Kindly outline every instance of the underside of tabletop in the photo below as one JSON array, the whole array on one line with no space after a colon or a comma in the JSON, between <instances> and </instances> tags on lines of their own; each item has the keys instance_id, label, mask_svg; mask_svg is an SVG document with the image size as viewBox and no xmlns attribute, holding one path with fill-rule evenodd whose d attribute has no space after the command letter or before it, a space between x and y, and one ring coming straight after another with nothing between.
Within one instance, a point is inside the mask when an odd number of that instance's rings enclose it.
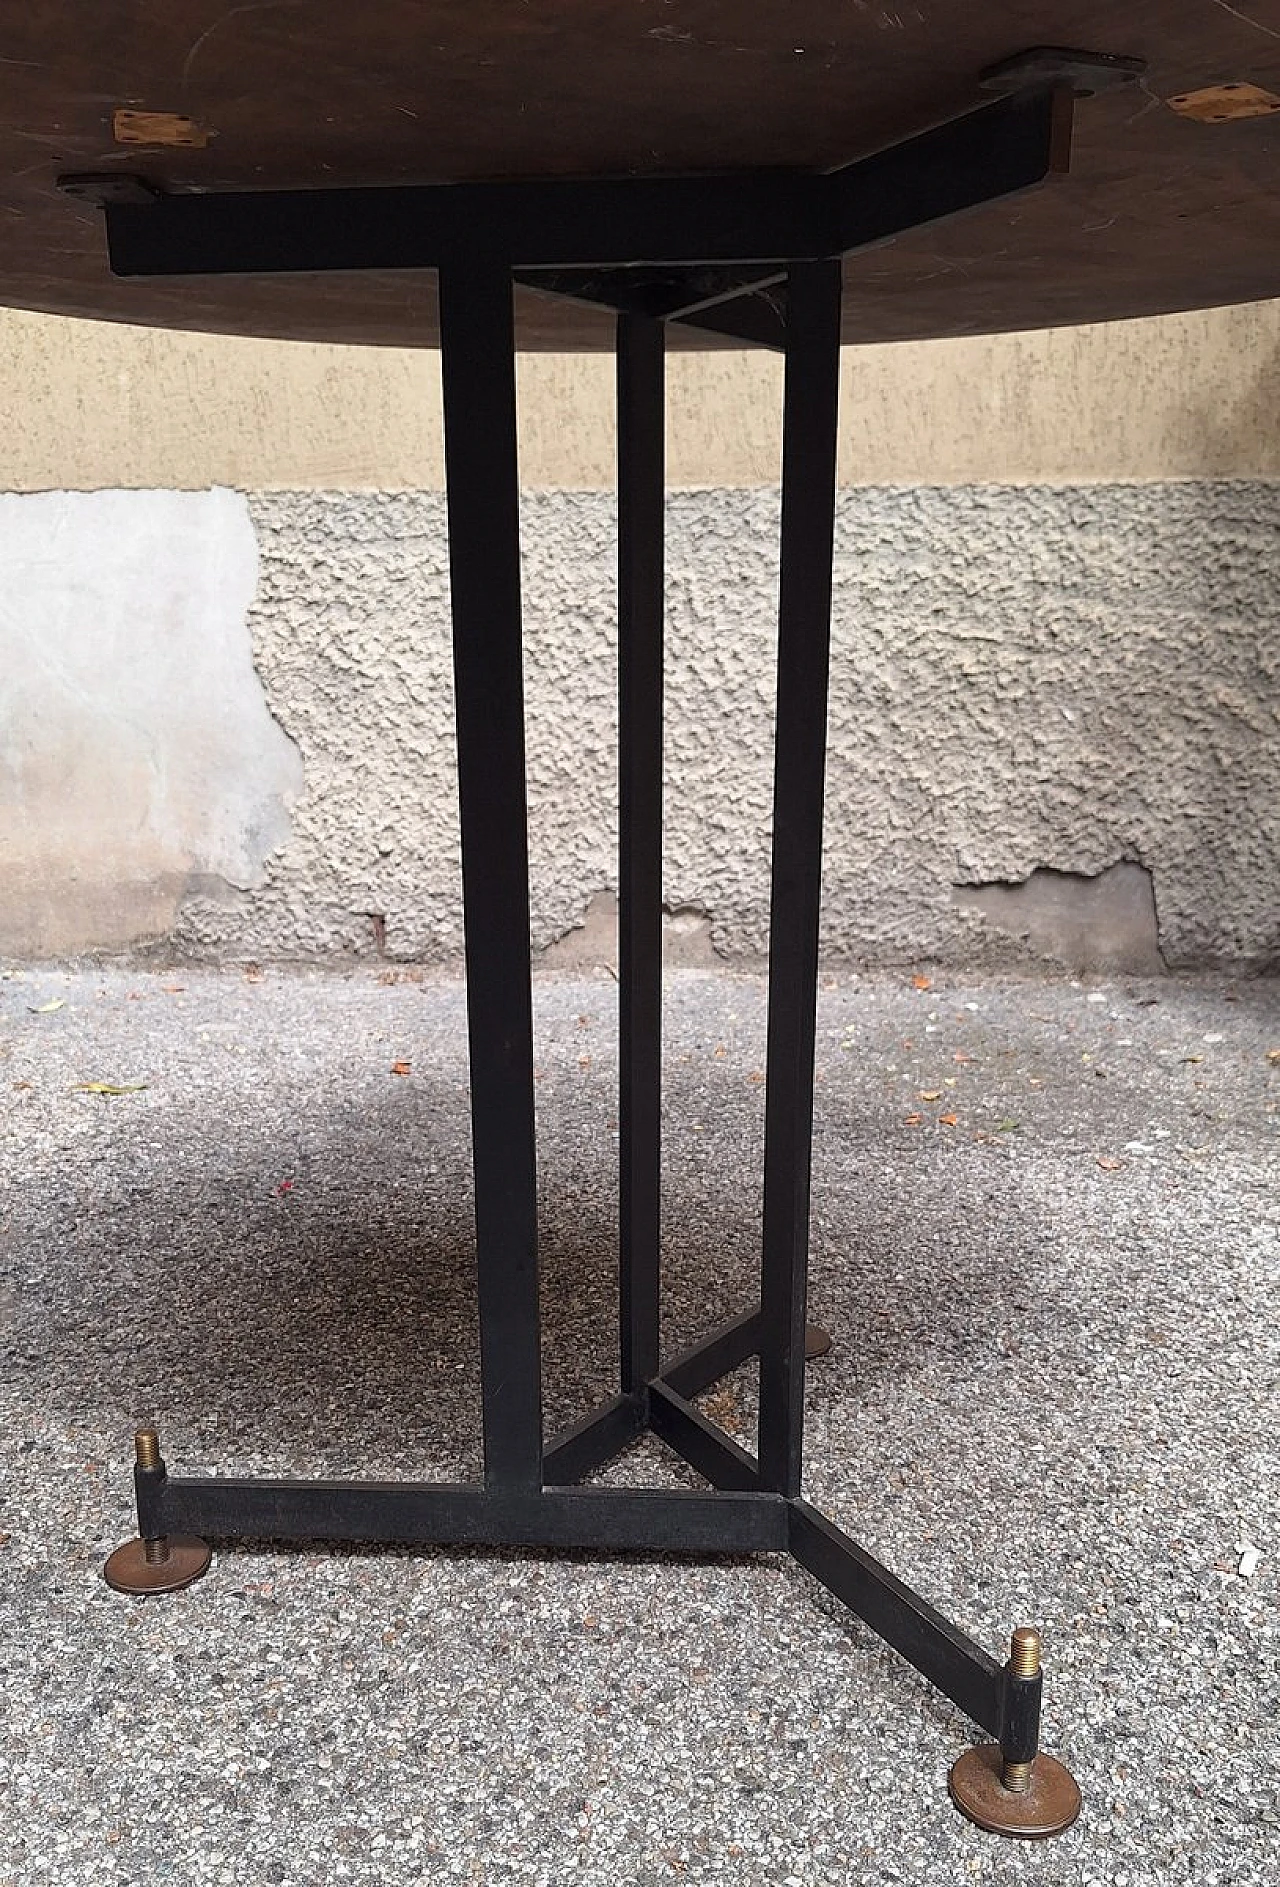
<instances>
[{"instance_id":1,"label":"underside of tabletop","mask_svg":"<svg viewBox=\"0 0 1280 1887\"><path fill-rule=\"evenodd\" d=\"M140 174L167 191L323 188L478 179L701 175L749 168L822 169L844 164L981 104L983 72L1032 45L1068 46L1145 61L1140 82L1093 99L1079 115L1070 181L862 251L845 262L844 337L849 342L955 335L1137 316L1280 295L1280 35L1257 0L1230 9L1196 0L1150 0L1121 9L1087 0L914 0L911 5L795 0L785 8L740 0L485 0L425 7L413 0L226 6L225 1L41 0L9 20L0 72L0 302L18 307L185 329L368 343L433 346L438 338L435 278L430 271L118 281L108 271L98 211L59 194L56 179L70 169ZM521 287L517 299L518 342L526 348L608 348L614 328L609 314ZM724 344L690 329L681 345Z\"/></svg>"}]
</instances>

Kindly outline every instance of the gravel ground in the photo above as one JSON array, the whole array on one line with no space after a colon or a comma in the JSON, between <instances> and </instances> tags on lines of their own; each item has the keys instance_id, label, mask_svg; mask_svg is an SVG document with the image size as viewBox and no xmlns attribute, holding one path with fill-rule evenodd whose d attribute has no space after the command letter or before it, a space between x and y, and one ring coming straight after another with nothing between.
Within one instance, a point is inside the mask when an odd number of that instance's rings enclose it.
<instances>
[{"instance_id":1,"label":"gravel ground","mask_svg":"<svg viewBox=\"0 0 1280 1887\"><path fill-rule=\"evenodd\" d=\"M836 1346L809 1374L809 1496L996 1653L1021 1621L1046 1634L1048 1746L1070 1763L1086 1795L1081 1823L1056 1843L1017 1846L979 1833L949 1807L944 1777L972 1726L792 1564L560 1558L537 1553L221 1551L204 1583L171 1599L125 1600L100 1582L103 1555L129 1533L132 1428L154 1418L173 1469L474 1476L479 1458L463 996L457 981L401 969L338 974L12 970L0 985L0 1318L9 1365L0 1418L2 1887L105 1883L564 1882L630 1887L715 1879L751 1887L869 1883L1270 1884L1280 1875L1276 1276L1280 1244L1280 991L1269 983L830 980L820 1014L812 1305ZM750 1301L757 1239L765 992L757 977L684 972L669 979L666 1247L672 1343ZM548 1418L568 1418L610 1389L617 989L604 977L540 981L537 998ZM709 1412L749 1439L754 1387L748 1370L707 1398ZM649 1443L609 1471L616 1479L678 1484L680 1472ZM84 1091L89 1081L146 1087L113 1096Z\"/></svg>"}]
</instances>

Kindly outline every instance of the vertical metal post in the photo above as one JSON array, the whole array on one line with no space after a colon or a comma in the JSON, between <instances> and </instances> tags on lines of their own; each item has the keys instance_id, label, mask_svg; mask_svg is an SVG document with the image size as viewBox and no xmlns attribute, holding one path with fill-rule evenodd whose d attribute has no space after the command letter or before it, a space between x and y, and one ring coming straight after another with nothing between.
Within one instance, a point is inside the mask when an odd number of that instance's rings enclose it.
<instances>
[{"instance_id":1,"label":"vertical metal post","mask_svg":"<svg viewBox=\"0 0 1280 1887\"><path fill-rule=\"evenodd\" d=\"M664 330L660 321L624 314L617 325L617 407L619 590L618 696L619 706L620 1312L621 1384L624 1394L637 1392L659 1369L659 1304L662 941L664 507L665 487Z\"/></svg>"},{"instance_id":2,"label":"vertical metal post","mask_svg":"<svg viewBox=\"0 0 1280 1887\"><path fill-rule=\"evenodd\" d=\"M486 1485L497 1490L534 1490L541 1485L542 1441L526 799L522 676L519 510L512 287L507 264L480 256L439 270L439 298L457 730Z\"/></svg>"},{"instance_id":3,"label":"vertical metal post","mask_svg":"<svg viewBox=\"0 0 1280 1887\"><path fill-rule=\"evenodd\" d=\"M839 261L794 263L788 274L782 481L781 557L773 825L763 1213L759 1444L762 1486L793 1497L800 1492L814 1052L837 437L841 272Z\"/></svg>"}]
</instances>

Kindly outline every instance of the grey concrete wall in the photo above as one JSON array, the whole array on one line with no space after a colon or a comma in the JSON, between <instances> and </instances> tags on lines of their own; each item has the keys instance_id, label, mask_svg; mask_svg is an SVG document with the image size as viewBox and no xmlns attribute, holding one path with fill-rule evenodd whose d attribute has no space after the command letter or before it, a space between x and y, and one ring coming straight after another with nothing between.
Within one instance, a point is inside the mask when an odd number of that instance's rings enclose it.
<instances>
[{"instance_id":1,"label":"grey concrete wall","mask_svg":"<svg viewBox=\"0 0 1280 1887\"><path fill-rule=\"evenodd\" d=\"M1280 485L1238 481L1044 487L869 488L840 496L824 945L832 956L869 962L1030 960L1259 967L1280 960L1280 728L1275 561ZM62 680L32 682L0 701L0 950L42 953L146 943L216 955L452 957L461 944L443 502L437 493L130 494L8 498L3 673L55 652ZM669 501L668 894L685 946L752 958L765 947L777 493L678 491ZM602 952L614 867L612 501L605 492L536 492L524 500L534 943ZM109 539L151 547L89 576L93 546ZM33 728L60 766L26 764ZM94 899L78 896L91 856L104 861ZM196 608L181 573L194 562L207 576ZM181 514L181 548L166 562L160 540Z\"/></svg>"}]
</instances>

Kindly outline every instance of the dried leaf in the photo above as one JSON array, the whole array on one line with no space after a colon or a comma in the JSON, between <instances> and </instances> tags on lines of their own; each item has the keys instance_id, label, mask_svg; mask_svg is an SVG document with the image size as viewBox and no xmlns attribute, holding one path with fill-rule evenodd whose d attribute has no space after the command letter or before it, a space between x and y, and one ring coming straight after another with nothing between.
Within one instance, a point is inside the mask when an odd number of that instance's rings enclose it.
<instances>
[{"instance_id":1,"label":"dried leaf","mask_svg":"<svg viewBox=\"0 0 1280 1887\"><path fill-rule=\"evenodd\" d=\"M954 1128L958 1123L958 1116L952 1112L939 1116L939 1124Z\"/></svg>"},{"instance_id":2,"label":"dried leaf","mask_svg":"<svg viewBox=\"0 0 1280 1887\"><path fill-rule=\"evenodd\" d=\"M922 991L929 990L932 986L931 978L921 975L915 975L912 980L912 986L916 989Z\"/></svg>"},{"instance_id":3,"label":"dried leaf","mask_svg":"<svg viewBox=\"0 0 1280 1887\"><path fill-rule=\"evenodd\" d=\"M1276 1065L1280 1065L1280 1047L1268 1051L1266 1057L1269 1064Z\"/></svg>"},{"instance_id":4,"label":"dried leaf","mask_svg":"<svg viewBox=\"0 0 1280 1887\"><path fill-rule=\"evenodd\" d=\"M66 1006L66 999L54 998L37 1007L30 1007L30 1012L34 1014L47 1014L55 1012Z\"/></svg>"},{"instance_id":5,"label":"dried leaf","mask_svg":"<svg viewBox=\"0 0 1280 1887\"><path fill-rule=\"evenodd\" d=\"M741 1434L743 1427L743 1417L736 1387L731 1384L723 1384L707 1396L701 1405L706 1416L731 1435Z\"/></svg>"},{"instance_id":6,"label":"dried leaf","mask_svg":"<svg viewBox=\"0 0 1280 1887\"><path fill-rule=\"evenodd\" d=\"M920 1101L928 1102L936 1102L941 1099L941 1090L933 1089L935 1090L921 1090L919 1094Z\"/></svg>"},{"instance_id":7,"label":"dried leaf","mask_svg":"<svg viewBox=\"0 0 1280 1887\"><path fill-rule=\"evenodd\" d=\"M921 1124L924 1117L918 1113L913 1113L905 1116L905 1124L913 1126Z\"/></svg>"},{"instance_id":8,"label":"dried leaf","mask_svg":"<svg viewBox=\"0 0 1280 1887\"><path fill-rule=\"evenodd\" d=\"M996 1131L1002 1133L1016 1132L1020 1130L1019 1124L1016 1120L1006 1116L996 1123Z\"/></svg>"},{"instance_id":9,"label":"dried leaf","mask_svg":"<svg viewBox=\"0 0 1280 1887\"><path fill-rule=\"evenodd\" d=\"M760 1084L764 1082L765 1078L763 1071L757 1070L750 1071L746 1078L749 1083L756 1084Z\"/></svg>"},{"instance_id":10,"label":"dried leaf","mask_svg":"<svg viewBox=\"0 0 1280 1887\"><path fill-rule=\"evenodd\" d=\"M1113 1156L1099 1156L1096 1163L1100 1169L1106 1172L1115 1172L1123 1169L1125 1162Z\"/></svg>"},{"instance_id":11,"label":"dried leaf","mask_svg":"<svg viewBox=\"0 0 1280 1887\"><path fill-rule=\"evenodd\" d=\"M144 1091L149 1085L145 1082L126 1084L119 1084L96 1081L73 1084L73 1090L105 1096L117 1096Z\"/></svg>"},{"instance_id":12,"label":"dried leaf","mask_svg":"<svg viewBox=\"0 0 1280 1887\"><path fill-rule=\"evenodd\" d=\"M403 1060L397 1060L391 1064L390 1071L393 1075L400 1076L409 1076L411 1072L411 1062Z\"/></svg>"}]
</instances>

